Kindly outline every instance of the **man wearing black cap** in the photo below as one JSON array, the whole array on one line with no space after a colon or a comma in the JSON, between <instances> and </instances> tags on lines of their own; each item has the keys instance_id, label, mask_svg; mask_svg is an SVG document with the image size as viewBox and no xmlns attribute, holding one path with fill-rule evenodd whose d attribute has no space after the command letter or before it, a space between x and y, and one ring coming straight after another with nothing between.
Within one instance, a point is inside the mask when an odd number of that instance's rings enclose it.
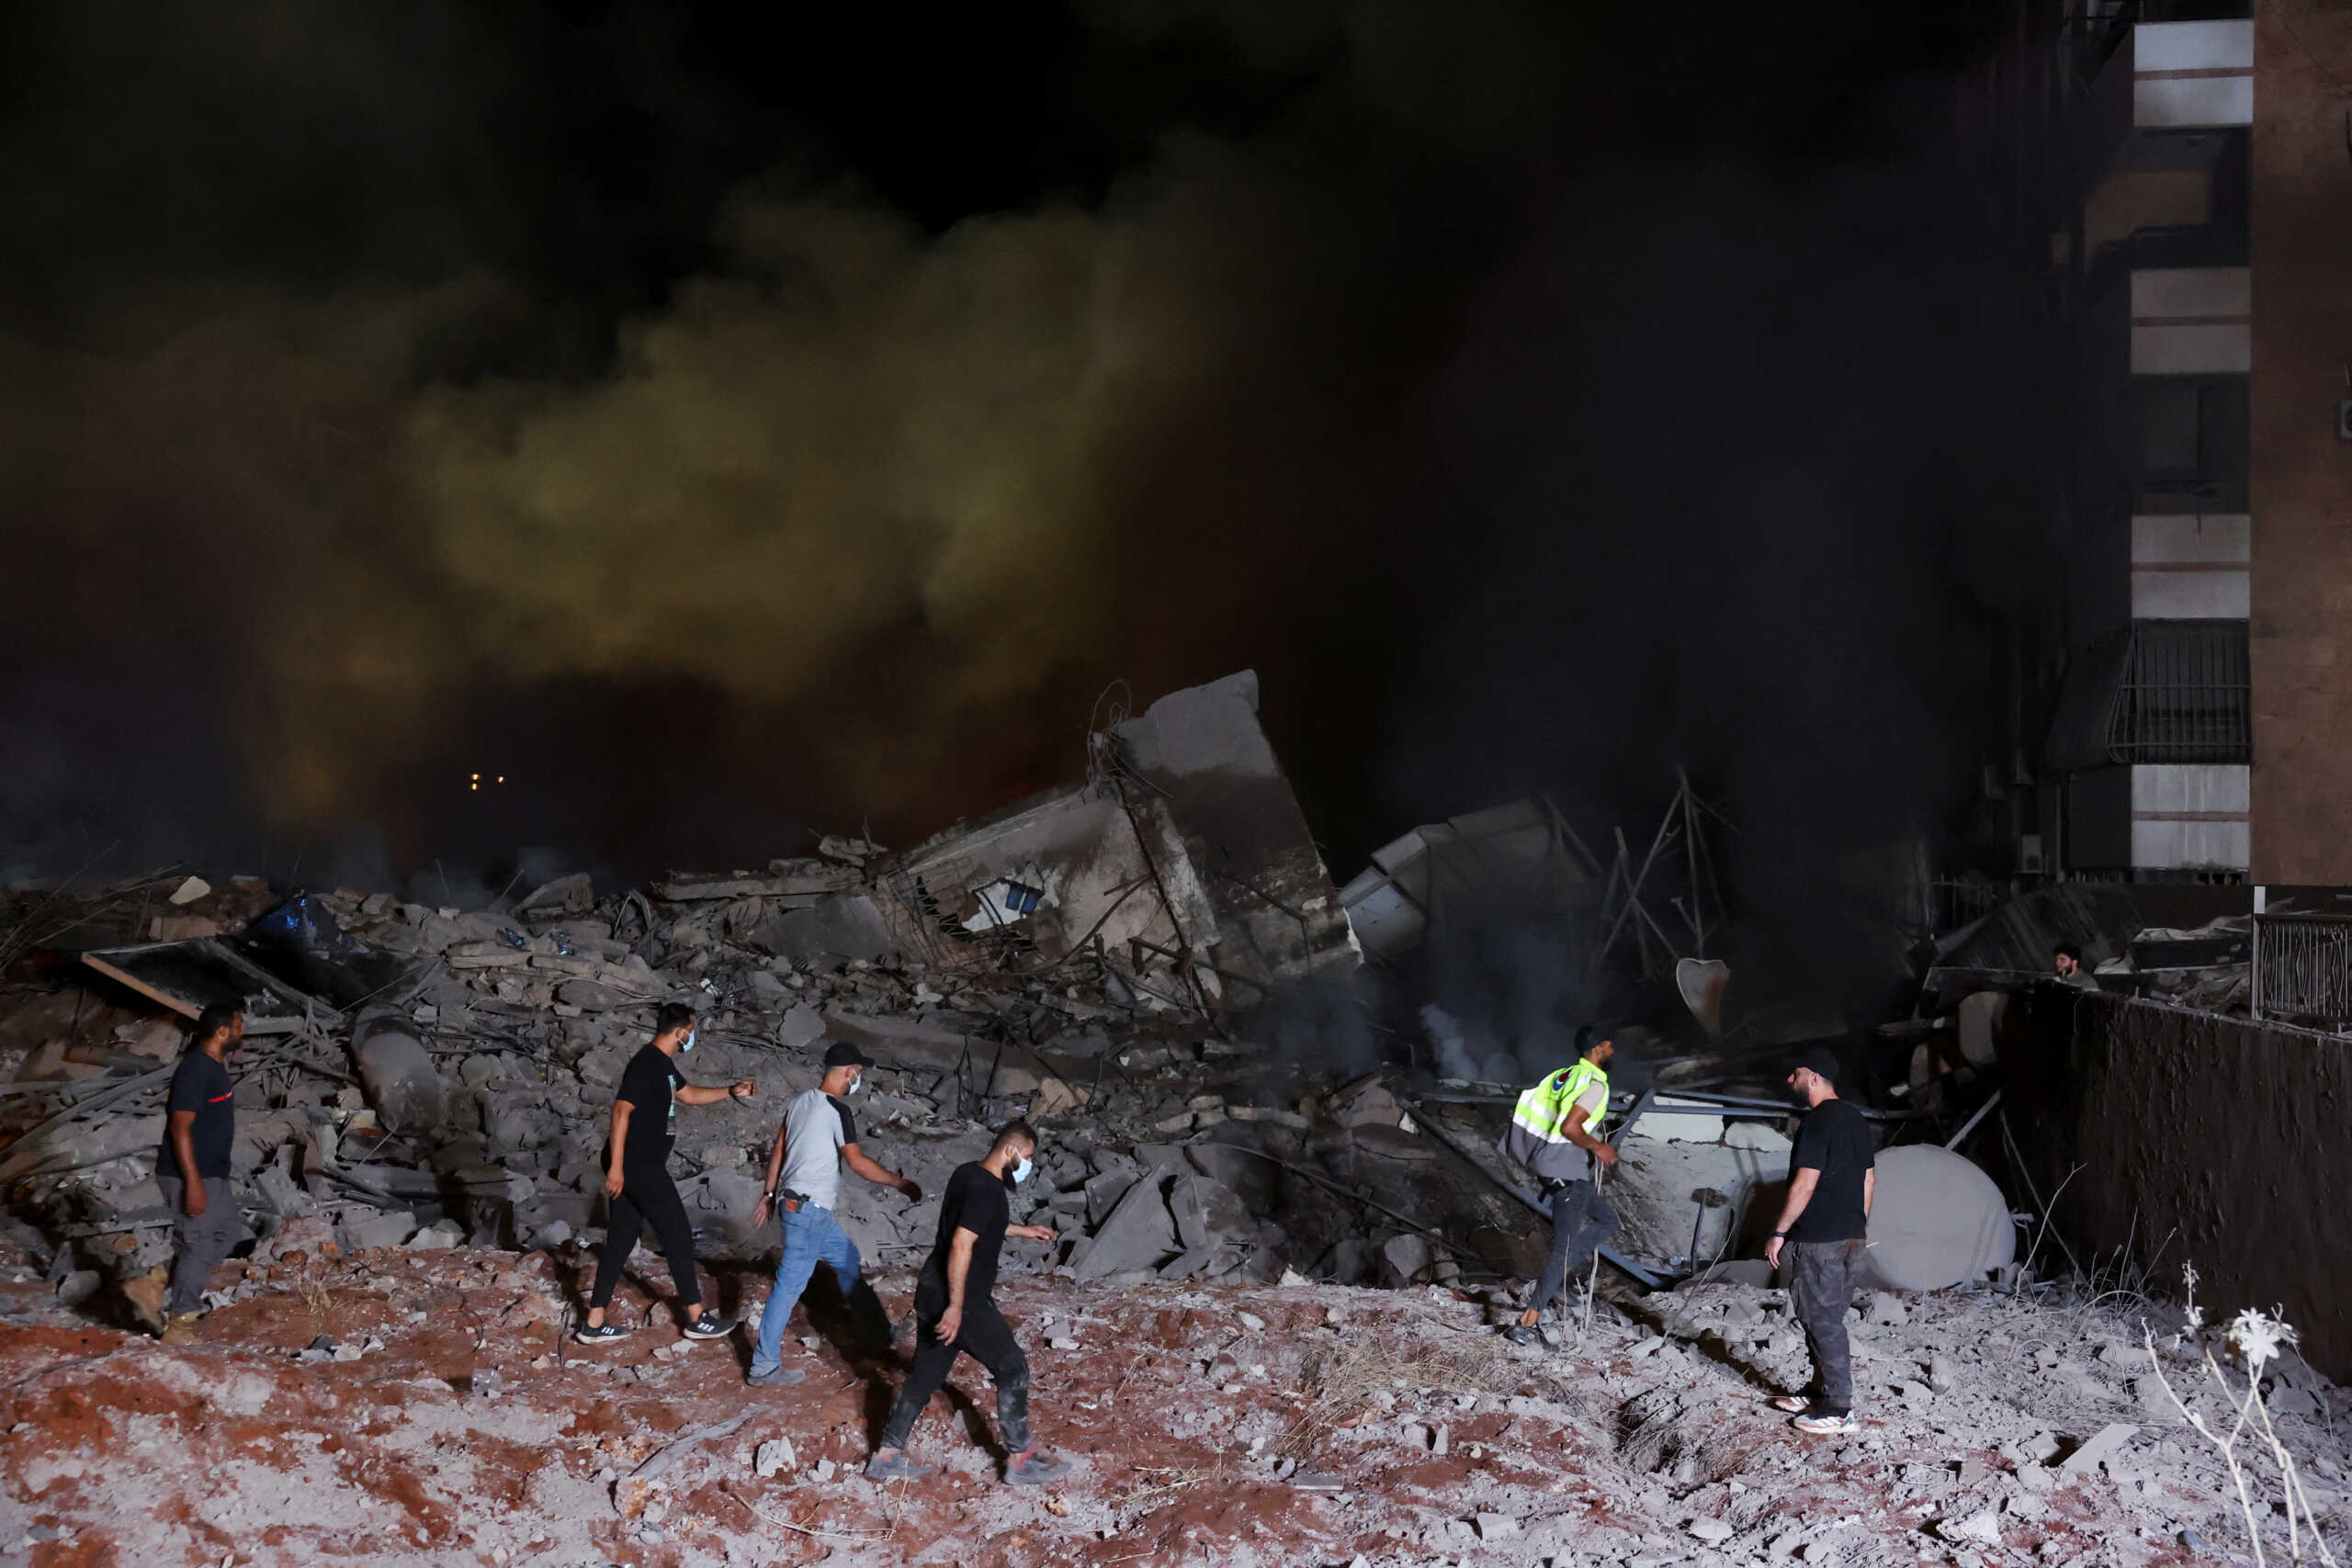
<instances>
[{"instance_id":1,"label":"man wearing black cap","mask_svg":"<svg viewBox=\"0 0 2352 1568\"><path fill-rule=\"evenodd\" d=\"M1808 1108L1792 1151L1788 1195L1766 1248L1766 1258L1788 1280L1792 1307L1805 1330L1815 1360L1816 1393L1776 1399L1777 1408L1800 1413L1792 1425L1815 1435L1847 1434L1860 1429L1853 1416L1850 1351L1845 1318L1856 1286L1863 1281L1868 1214L1874 1196L1874 1141L1860 1110L1838 1098L1832 1081L1839 1065L1832 1052L1817 1047L1796 1057L1787 1077L1790 1089Z\"/></svg>"},{"instance_id":2,"label":"man wearing black cap","mask_svg":"<svg viewBox=\"0 0 2352 1568\"><path fill-rule=\"evenodd\" d=\"M887 1351L891 1337L888 1315L863 1278L861 1254L833 1217L842 1164L866 1180L897 1190L913 1202L922 1197L919 1185L879 1166L863 1152L846 1099L855 1094L869 1059L853 1044L836 1041L824 1055L825 1074L820 1085L795 1098L771 1147L763 1194L753 1213L754 1227L764 1224L772 1206L780 1213L783 1251L761 1319L757 1345L747 1381L755 1387L797 1384L806 1374L781 1365L781 1342L790 1315L819 1262L829 1264L868 1348Z\"/></svg>"}]
</instances>

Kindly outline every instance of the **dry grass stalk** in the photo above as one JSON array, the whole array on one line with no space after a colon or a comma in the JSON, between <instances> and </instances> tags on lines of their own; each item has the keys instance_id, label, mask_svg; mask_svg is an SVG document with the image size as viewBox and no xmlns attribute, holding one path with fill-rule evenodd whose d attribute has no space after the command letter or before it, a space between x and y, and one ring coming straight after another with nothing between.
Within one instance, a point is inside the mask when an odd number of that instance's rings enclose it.
<instances>
[{"instance_id":1,"label":"dry grass stalk","mask_svg":"<svg viewBox=\"0 0 2352 1568\"><path fill-rule=\"evenodd\" d=\"M1515 1381L1507 1363L1504 1340L1491 1336L1423 1344L1404 1349L1372 1336L1346 1338L1311 1353L1302 1372L1308 1405L1277 1445L1277 1451L1302 1454L1317 1436L1368 1406L1375 1392L1398 1385L1453 1393L1486 1393Z\"/></svg>"}]
</instances>

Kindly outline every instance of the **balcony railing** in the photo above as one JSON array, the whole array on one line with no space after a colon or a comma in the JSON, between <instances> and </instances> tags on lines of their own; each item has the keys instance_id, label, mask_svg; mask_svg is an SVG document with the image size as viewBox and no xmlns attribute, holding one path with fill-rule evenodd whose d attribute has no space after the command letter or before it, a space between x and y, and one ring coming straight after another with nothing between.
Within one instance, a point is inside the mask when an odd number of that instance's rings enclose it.
<instances>
[{"instance_id":1,"label":"balcony railing","mask_svg":"<svg viewBox=\"0 0 2352 1568\"><path fill-rule=\"evenodd\" d=\"M2266 915L2255 917L2250 1003L2255 1018L2339 1027L2352 1022L2352 919L2326 916Z\"/></svg>"}]
</instances>

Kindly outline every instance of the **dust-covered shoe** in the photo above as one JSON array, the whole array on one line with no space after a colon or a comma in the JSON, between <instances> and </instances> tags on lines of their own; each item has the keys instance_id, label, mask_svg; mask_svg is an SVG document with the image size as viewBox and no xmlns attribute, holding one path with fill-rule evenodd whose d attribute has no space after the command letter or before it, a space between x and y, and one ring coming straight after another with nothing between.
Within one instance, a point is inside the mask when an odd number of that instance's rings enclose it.
<instances>
[{"instance_id":1,"label":"dust-covered shoe","mask_svg":"<svg viewBox=\"0 0 2352 1568\"><path fill-rule=\"evenodd\" d=\"M720 1316L714 1312L707 1310L684 1326L683 1333L687 1339L707 1340L723 1337L736 1326L738 1320Z\"/></svg>"},{"instance_id":2,"label":"dust-covered shoe","mask_svg":"<svg viewBox=\"0 0 2352 1568\"><path fill-rule=\"evenodd\" d=\"M800 1383L807 1374L802 1369L779 1366L767 1371L753 1371L747 1373L745 1381L748 1385L754 1387L781 1387Z\"/></svg>"},{"instance_id":3,"label":"dust-covered shoe","mask_svg":"<svg viewBox=\"0 0 2352 1568\"><path fill-rule=\"evenodd\" d=\"M161 1343L168 1346L182 1347L198 1343L200 1337L197 1326L199 1314L192 1313L168 1314L161 1337Z\"/></svg>"},{"instance_id":4,"label":"dust-covered shoe","mask_svg":"<svg viewBox=\"0 0 2352 1568\"><path fill-rule=\"evenodd\" d=\"M1004 1481L1011 1485L1036 1485L1048 1483L1066 1475L1071 1468L1069 1460L1046 1454L1044 1450L1033 1448L1012 1457L1007 1463Z\"/></svg>"},{"instance_id":5,"label":"dust-covered shoe","mask_svg":"<svg viewBox=\"0 0 2352 1568\"><path fill-rule=\"evenodd\" d=\"M1815 1403L1811 1397L1802 1394L1791 1394L1776 1397L1769 1402L1771 1408L1789 1414L1803 1414L1812 1411Z\"/></svg>"},{"instance_id":6,"label":"dust-covered shoe","mask_svg":"<svg viewBox=\"0 0 2352 1568\"><path fill-rule=\"evenodd\" d=\"M1799 1431L1816 1436L1850 1435L1860 1432L1860 1423L1850 1413L1821 1410L1796 1417L1790 1425Z\"/></svg>"},{"instance_id":7,"label":"dust-covered shoe","mask_svg":"<svg viewBox=\"0 0 2352 1568\"><path fill-rule=\"evenodd\" d=\"M627 1337L630 1330L617 1325L608 1322L603 1325L591 1326L583 1325L575 1331L575 1338L580 1342L593 1344L613 1341Z\"/></svg>"},{"instance_id":8,"label":"dust-covered shoe","mask_svg":"<svg viewBox=\"0 0 2352 1568\"><path fill-rule=\"evenodd\" d=\"M878 1452L869 1458L863 1471L866 1478L876 1482L918 1481L925 1478L933 1472L929 1467L917 1464L902 1452L892 1453Z\"/></svg>"},{"instance_id":9,"label":"dust-covered shoe","mask_svg":"<svg viewBox=\"0 0 2352 1568\"><path fill-rule=\"evenodd\" d=\"M1514 1325L1504 1331L1503 1337L1510 1342L1521 1346L1538 1346L1544 1343L1540 1330L1532 1325Z\"/></svg>"}]
</instances>

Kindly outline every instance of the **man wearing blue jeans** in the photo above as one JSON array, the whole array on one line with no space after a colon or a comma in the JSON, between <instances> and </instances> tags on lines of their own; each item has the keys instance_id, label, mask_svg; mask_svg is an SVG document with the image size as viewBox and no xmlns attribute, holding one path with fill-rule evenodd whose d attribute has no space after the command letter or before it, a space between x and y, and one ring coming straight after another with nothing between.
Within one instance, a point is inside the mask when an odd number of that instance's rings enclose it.
<instances>
[{"instance_id":1,"label":"man wearing blue jeans","mask_svg":"<svg viewBox=\"0 0 2352 1568\"><path fill-rule=\"evenodd\" d=\"M856 1093L868 1059L852 1043L837 1041L826 1051L824 1079L792 1101L772 1146L763 1197L754 1211L753 1226L763 1225L772 1208L780 1214L783 1251L761 1319L757 1345L747 1380L753 1386L782 1386L798 1382L806 1373L781 1366L781 1344L789 1317L819 1263L830 1265L867 1348L887 1351L891 1337L888 1315L863 1277L860 1253L833 1216L842 1164L866 1180L895 1189L914 1202L922 1197L918 1184L881 1167L862 1152L847 1099Z\"/></svg>"}]
</instances>

